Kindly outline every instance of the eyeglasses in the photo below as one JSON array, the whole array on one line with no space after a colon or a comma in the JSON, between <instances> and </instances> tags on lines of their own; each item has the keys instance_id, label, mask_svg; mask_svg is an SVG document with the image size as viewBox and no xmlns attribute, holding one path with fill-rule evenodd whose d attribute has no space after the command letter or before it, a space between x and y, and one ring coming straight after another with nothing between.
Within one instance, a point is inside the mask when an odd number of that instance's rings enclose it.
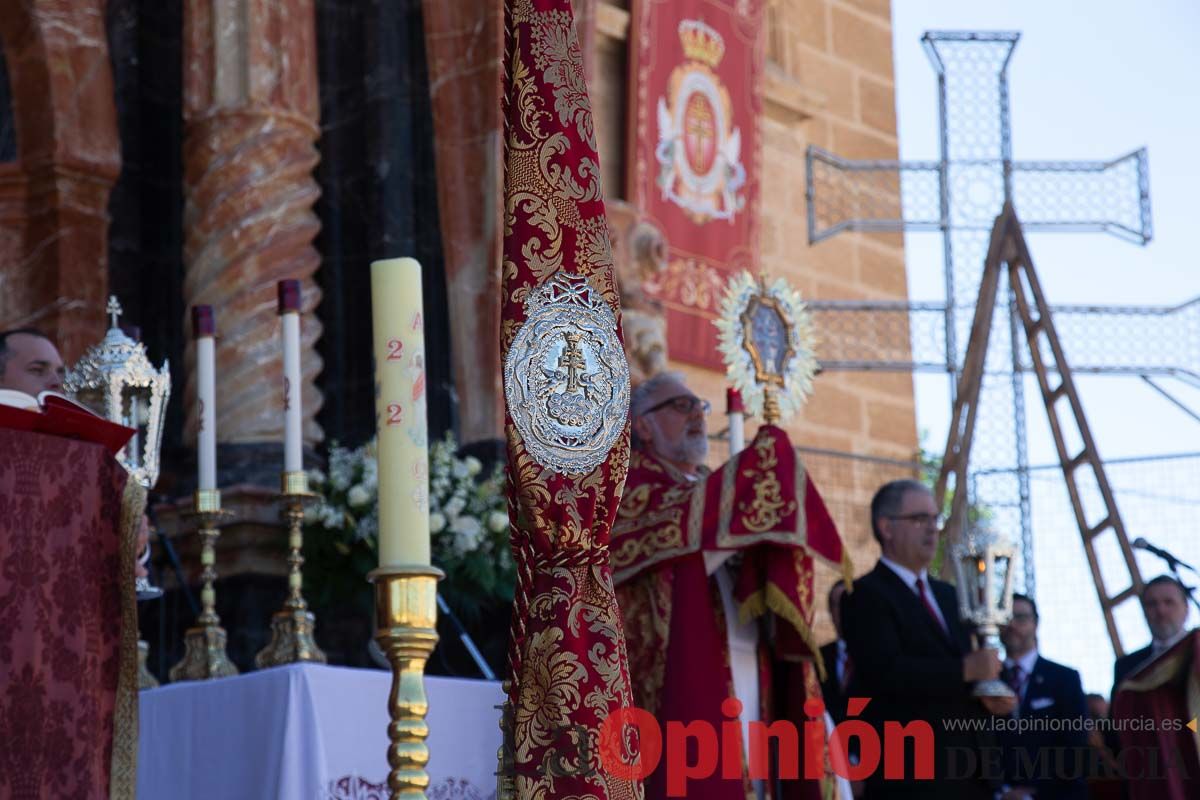
<instances>
[{"instance_id":1,"label":"eyeglasses","mask_svg":"<svg viewBox=\"0 0 1200 800\"><path fill-rule=\"evenodd\" d=\"M643 414L649 414L668 407L683 415L691 415L698 407L706 416L711 410L711 403L707 400L690 395L680 395L665 400L646 410Z\"/></svg>"},{"instance_id":2,"label":"eyeglasses","mask_svg":"<svg viewBox=\"0 0 1200 800\"><path fill-rule=\"evenodd\" d=\"M901 515L889 515L887 518L894 521L903 521L914 522L921 526L928 526L932 524L939 529L943 528L944 520L943 515L925 513L925 511Z\"/></svg>"}]
</instances>

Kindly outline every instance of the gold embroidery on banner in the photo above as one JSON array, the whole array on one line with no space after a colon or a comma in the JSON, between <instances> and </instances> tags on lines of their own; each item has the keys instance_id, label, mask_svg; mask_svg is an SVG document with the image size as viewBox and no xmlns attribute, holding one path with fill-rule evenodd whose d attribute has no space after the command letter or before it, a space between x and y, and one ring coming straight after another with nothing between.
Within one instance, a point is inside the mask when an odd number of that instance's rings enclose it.
<instances>
[{"instance_id":1,"label":"gold embroidery on banner","mask_svg":"<svg viewBox=\"0 0 1200 800\"><path fill-rule=\"evenodd\" d=\"M688 544L697 548L701 546L703 535L704 510L706 502L707 488L707 482L706 478L697 481L688 487L691 495L688 523L687 540Z\"/></svg>"},{"instance_id":2,"label":"gold embroidery on banner","mask_svg":"<svg viewBox=\"0 0 1200 800\"><path fill-rule=\"evenodd\" d=\"M630 649L630 672L634 679L633 688L634 699L637 705L652 714L658 713L661 689L663 685L672 611L672 581L667 570L658 570L642 574L618 588L619 604L624 618L627 641L637 643L637 647Z\"/></svg>"},{"instance_id":3,"label":"gold embroidery on banner","mask_svg":"<svg viewBox=\"0 0 1200 800\"><path fill-rule=\"evenodd\" d=\"M126 480L122 495L119 525L120 555L118 580L121 587L121 619L118 652L118 680L114 707L113 740L110 764L109 796L117 800L132 800L136 794L136 784L139 720L138 709L137 646L138 633L136 599L133 587L136 555L136 540L149 494L131 475Z\"/></svg>"},{"instance_id":4,"label":"gold embroidery on banner","mask_svg":"<svg viewBox=\"0 0 1200 800\"><path fill-rule=\"evenodd\" d=\"M640 784L608 775L598 764L598 722L617 708L632 704L629 676L612 576L584 551L577 564L562 561L565 552L591 550L610 518L627 475L628 426L618 438L603 467L575 481L554 479L528 452L513 423L506 425L517 523L513 535L515 545L536 562L538 555L557 555L564 566L534 570L521 588L530 598L521 630L527 631L517 659L515 727L515 787L521 800L568 796L578 799L641 800ZM506 236L521 233L520 252L508 252L502 265L505 301L522 306L534 290L558 272L575 269L619 316L619 303L604 215L583 216L580 203L600 201L600 178L595 156L573 148L582 144L596 151L581 56L569 12L536 10L529 0L509 0L510 43L508 125L505 138L506 198L502 216ZM522 323L506 319L501 331L504 353L516 339ZM568 649L586 637L587 651ZM629 742L627 756L635 752L635 740Z\"/></svg>"},{"instance_id":5,"label":"gold embroidery on banner","mask_svg":"<svg viewBox=\"0 0 1200 800\"><path fill-rule=\"evenodd\" d=\"M551 746L556 731L570 723L573 712L581 705L580 684L587 676L587 671L573 652L561 648L563 633L560 628L552 627L534 633L527 645L520 684L520 701L515 713L516 757L518 761L528 761L533 749Z\"/></svg>"},{"instance_id":6,"label":"gold embroidery on banner","mask_svg":"<svg viewBox=\"0 0 1200 800\"><path fill-rule=\"evenodd\" d=\"M621 505L618 510L618 518L623 519L636 519L642 516L647 509L651 498L652 485L647 484L640 484L624 494Z\"/></svg>"},{"instance_id":7,"label":"gold embroidery on banner","mask_svg":"<svg viewBox=\"0 0 1200 800\"><path fill-rule=\"evenodd\" d=\"M780 483L773 470L778 466L778 458L774 450L774 439L770 437L761 437L753 444L759 458L758 471L747 471L747 476L754 478L754 487L755 497L748 504L743 503L738 510L744 514L742 524L748 529L757 533L763 533L778 528L785 517L796 511L796 501L785 501L782 496Z\"/></svg>"},{"instance_id":8,"label":"gold embroidery on banner","mask_svg":"<svg viewBox=\"0 0 1200 800\"><path fill-rule=\"evenodd\" d=\"M644 567L661 560L665 557L672 557L686 552L676 510L672 515L675 519L663 525L662 520L647 526L654 528L651 532L638 535L634 532L625 533L619 538L615 536L611 552L612 568L616 571L622 570L640 559L654 556L653 560L640 566Z\"/></svg>"},{"instance_id":9,"label":"gold embroidery on banner","mask_svg":"<svg viewBox=\"0 0 1200 800\"><path fill-rule=\"evenodd\" d=\"M682 259L678 258L671 260L662 277L653 277L646 282L646 290L667 303L680 305L690 313L716 313L727 282L725 275L702 260L691 258Z\"/></svg>"},{"instance_id":10,"label":"gold embroidery on banner","mask_svg":"<svg viewBox=\"0 0 1200 800\"><path fill-rule=\"evenodd\" d=\"M737 456L735 455L732 461L726 464L722 471L722 482L718 510L718 522L717 535L719 539L730 531L735 494L737 473Z\"/></svg>"}]
</instances>

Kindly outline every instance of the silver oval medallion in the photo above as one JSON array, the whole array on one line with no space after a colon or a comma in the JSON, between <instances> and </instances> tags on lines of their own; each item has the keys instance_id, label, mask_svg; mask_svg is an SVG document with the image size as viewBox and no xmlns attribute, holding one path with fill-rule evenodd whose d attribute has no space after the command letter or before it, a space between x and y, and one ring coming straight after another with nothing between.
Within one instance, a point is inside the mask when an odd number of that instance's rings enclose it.
<instances>
[{"instance_id":1,"label":"silver oval medallion","mask_svg":"<svg viewBox=\"0 0 1200 800\"><path fill-rule=\"evenodd\" d=\"M559 473L582 474L590 472L605 459L624 429L628 415L630 390L628 364L616 331L616 318L609 306L595 294L583 276L561 273L531 294L525 305L526 320L509 349L504 367L505 392L509 411L530 455L541 465Z\"/></svg>"}]
</instances>

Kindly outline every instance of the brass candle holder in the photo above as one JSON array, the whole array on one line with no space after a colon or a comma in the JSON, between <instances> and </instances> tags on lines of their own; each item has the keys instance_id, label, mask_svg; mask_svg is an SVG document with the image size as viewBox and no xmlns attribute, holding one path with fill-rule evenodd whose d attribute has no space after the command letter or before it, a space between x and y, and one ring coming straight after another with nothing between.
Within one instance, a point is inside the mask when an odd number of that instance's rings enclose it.
<instances>
[{"instance_id":1,"label":"brass candle holder","mask_svg":"<svg viewBox=\"0 0 1200 800\"><path fill-rule=\"evenodd\" d=\"M302 594L303 534L304 504L314 501L315 495L308 491L306 475L302 470L282 473L281 500L284 518L288 528L288 594L282 610L274 614L271 621L271 638L267 646L256 655L255 662L260 669L292 663L305 662L326 663L326 657L314 640L315 616L310 612Z\"/></svg>"},{"instance_id":2,"label":"brass candle holder","mask_svg":"<svg viewBox=\"0 0 1200 800\"><path fill-rule=\"evenodd\" d=\"M169 672L170 681L203 680L237 675L238 671L226 654L227 635L215 610L215 546L220 534L217 524L230 515L221 508L220 490L196 490L194 497L194 509L192 513L199 521L198 533L202 543L201 558L203 586L201 592L202 609L195 626L189 629L185 636L185 655Z\"/></svg>"},{"instance_id":3,"label":"brass candle holder","mask_svg":"<svg viewBox=\"0 0 1200 800\"><path fill-rule=\"evenodd\" d=\"M501 686L505 696L503 703L493 707L500 712L499 725L501 732L501 744L497 752L497 779L496 800L516 800L515 773L514 720L513 706L510 698L512 689L512 681L504 681Z\"/></svg>"},{"instance_id":4,"label":"brass candle holder","mask_svg":"<svg viewBox=\"0 0 1200 800\"><path fill-rule=\"evenodd\" d=\"M142 640L137 641L138 653L138 686L139 690L151 689L159 687L160 683L148 669L148 664L149 644Z\"/></svg>"},{"instance_id":5,"label":"brass candle holder","mask_svg":"<svg viewBox=\"0 0 1200 800\"><path fill-rule=\"evenodd\" d=\"M437 581L445 575L433 566L380 567L367 575L375 588L376 622L375 639L391 664L392 680L388 704L390 715L388 761L391 768L388 783L392 798L425 798L430 778L425 769L430 757L426 741L429 731L425 720L428 704L424 683L424 667L438 640L436 629L437 609Z\"/></svg>"}]
</instances>

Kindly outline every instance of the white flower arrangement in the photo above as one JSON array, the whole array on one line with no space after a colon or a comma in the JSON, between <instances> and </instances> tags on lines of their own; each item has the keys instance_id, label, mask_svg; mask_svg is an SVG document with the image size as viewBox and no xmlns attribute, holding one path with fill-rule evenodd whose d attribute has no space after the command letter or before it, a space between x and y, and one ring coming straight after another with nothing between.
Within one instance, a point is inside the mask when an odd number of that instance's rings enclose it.
<instances>
[{"instance_id":1,"label":"white flower arrangement","mask_svg":"<svg viewBox=\"0 0 1200 800\"><path fill-rule=\"evenodd\" d=\"M459 600L460 612L470 613L490 601L511 601L515 574L509 546L509 523L502 470L481 478L482 464L475 456L457 457L455 440L449 435L430 446L429 522L433 563L448 574L442 589ZM319 582L333 571L348 582L361 582L374 563L378 536L378 474L376 445L374 441L353 449L333 445L328 456L328 472L308 471L310 489L320 497L306 512L306 550L312 549L324 563L311 565L306 559L306 585L311 577Z\"/></svg>"}]
</instances>

